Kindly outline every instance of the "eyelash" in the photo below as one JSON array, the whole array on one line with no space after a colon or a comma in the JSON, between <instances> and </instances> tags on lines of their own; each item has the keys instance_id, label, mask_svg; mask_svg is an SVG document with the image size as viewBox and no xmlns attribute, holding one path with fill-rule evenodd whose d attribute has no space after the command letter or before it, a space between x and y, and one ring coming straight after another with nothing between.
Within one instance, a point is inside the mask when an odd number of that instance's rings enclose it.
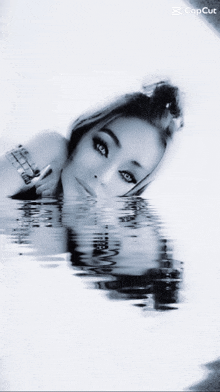
<instances>
[{"instance_id":1,"label":"eyelash","mask_svg":"<svg viewBox=\"0 0 220 392\"><path fill-rule=\"evenodd\" d=\"M121 176L125 181L129 183L133 183L136 184L137 182L135 178L132 173L131 173L127 171L119 171L119 172ZM127 175L131 178L129 179L127 178L126 180L126 176Z\"/></svg>"},{"instance_id":2,"label":"eyelash","mask_svg":"<svg viewBox=\"0 0 220 392\"><path fill-rule=\"evenodd\" d=\"M108 147L106 143L101 139L98 137L94 137L93 140L93 145L95 150L99 152L102 156L108 157ZM104 150L104 151L102 150L103 148Z\"/></svg>"},{"instance_id":3,"label":"eyelash","mask_svg":"<svg viewBox=\"0 0 220 392\"><path fill-rule=\"evenodd\" d=\"M102 156L108 157L109 150L106 142L100 138L96 136L93 139L93 146L96 151ZM119 171L121 178L128 183L132 183L136 184L137 182L133 174L127 171ZM129 176L129 178L126 178L126 176Z\"/></svg>"}]
</instances>

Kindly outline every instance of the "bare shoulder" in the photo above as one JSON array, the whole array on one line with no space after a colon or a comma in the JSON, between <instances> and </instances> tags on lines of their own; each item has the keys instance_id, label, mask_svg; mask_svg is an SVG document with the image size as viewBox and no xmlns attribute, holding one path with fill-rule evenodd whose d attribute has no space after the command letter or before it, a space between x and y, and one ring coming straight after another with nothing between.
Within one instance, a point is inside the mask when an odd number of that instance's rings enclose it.
<instances>
[{"instance_id":1,"label":"bare shoulder","mask_svg":"<svg viewBox=\"0 0 220 392\"><path fill-rule=\"evenodd\" d=\"M42 169L46 165L50 164L53 160L59 162L62 167L67 158L67 139L61 135L57 132L53 131L45 131L38 134L26 144L24 146L28 151L31 155L33 161L38 165L39 169Z\"/></svg>"},{"instance_id":2,"label":"bare shoulder","mask_svg":"<svg viewBox=\"0 0 220 392\"><path fill-rule=\"evenodd\" d=\"M27 149L31 157L31 161L41 170L46 166L50 164L54 170L58 173L62 170L67 158L67 140L63 136L56 132L46 131L38 134L28 142L22 145ZM25 190L27 187L25 183L20 175L16 169L9 161L5 155L0 156L0 157L0 181L1 189L0 198L2 197L14 195L20 191Z\"/></svg>"}]
</instances>

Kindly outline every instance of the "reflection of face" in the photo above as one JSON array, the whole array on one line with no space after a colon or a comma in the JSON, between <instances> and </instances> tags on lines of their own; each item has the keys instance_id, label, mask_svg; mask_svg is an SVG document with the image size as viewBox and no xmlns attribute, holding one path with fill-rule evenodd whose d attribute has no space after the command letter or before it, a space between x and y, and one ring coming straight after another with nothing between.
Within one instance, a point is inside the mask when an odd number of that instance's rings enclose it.
<instances>
[{"instance_id":1,"label":"reflection of face","mask_svg":"<svg viewBox=\"0 0 220 392\"><path fill-rule=\"evenodd\" d=\"M65 197L82 195L103 196L122 196L126 193L138 182L153 171L160 161L164 153L164 148L160 140L159 132L154 126L143 120L133 117L129 118L121 117L104 126L100 129L94 128L82 137L73 153L72 160L68 162L62 173L62 182Z\"/></svg>"},{"instance_id":2,"label":"reflection of face","mask_svg":"<svg viewBox=\"0 0 220 392\"><path fill-rule=\"evenodd\" d=\"M114 206L94 202L94 200L83 200L79 202L70 204L66 203L62 211L62 222L68 230L68 248L65 250L71 253L71 259L74 266L80 266L83 264L87 269L94 268L101 273L125 275L142 275L150 268L158 268L158 260L160 259L161 245L161 238L155 222L152 225L152 217L145 204L140 205L139 199L133 201L133 205L129 207L124 198L119 198Z\"/></svg>"}]
</instances>

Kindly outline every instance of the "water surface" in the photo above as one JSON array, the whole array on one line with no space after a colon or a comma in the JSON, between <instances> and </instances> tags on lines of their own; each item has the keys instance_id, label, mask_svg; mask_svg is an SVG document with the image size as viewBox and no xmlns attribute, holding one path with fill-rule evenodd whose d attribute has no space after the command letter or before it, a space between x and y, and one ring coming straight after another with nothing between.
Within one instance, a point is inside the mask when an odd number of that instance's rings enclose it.
<instances>
[{"instance_id":1,"label":"water surface","mask_svg":"<svg viewBox=\"0 0 220 392\"><path fill-rule=\"evenodd\" d=\"M198 289L197 276L186 260L175 257L176 240L168 235L167 224L160 216L156 208L148 201L137 198L120 198L108 204L90 199L85 202L76 199L70 204L63 204L62 200L46 199L31 201L8 200L1 204L1 249L2 323L1 327L2 347L2 390L182 390L200 381L206 374L203 364L217 355L216 338L216 327L219 323L211 306L205 318L191 285L192 279Z\"/></svg>"}]
</instances>

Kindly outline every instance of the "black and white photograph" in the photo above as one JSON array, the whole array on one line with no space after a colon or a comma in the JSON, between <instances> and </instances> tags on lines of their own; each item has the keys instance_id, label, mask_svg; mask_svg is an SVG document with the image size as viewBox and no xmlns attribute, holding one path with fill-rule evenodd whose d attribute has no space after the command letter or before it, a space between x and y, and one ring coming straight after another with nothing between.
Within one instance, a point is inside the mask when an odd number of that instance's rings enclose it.
<instances>
[{"instance_id":1,"label":"black and white photograph","mask_svg":"<svg viewBox=\"0 0 220 392\"><path fill-rule=\"evenodd\" d=\"M220 127L218 118L220 95L220 0L0 0L0 54L1 58L0 95L1 100L0 121L0 391L220 391L220 189L219 182L220 152Z\"/></svg>"}]
</instances>

